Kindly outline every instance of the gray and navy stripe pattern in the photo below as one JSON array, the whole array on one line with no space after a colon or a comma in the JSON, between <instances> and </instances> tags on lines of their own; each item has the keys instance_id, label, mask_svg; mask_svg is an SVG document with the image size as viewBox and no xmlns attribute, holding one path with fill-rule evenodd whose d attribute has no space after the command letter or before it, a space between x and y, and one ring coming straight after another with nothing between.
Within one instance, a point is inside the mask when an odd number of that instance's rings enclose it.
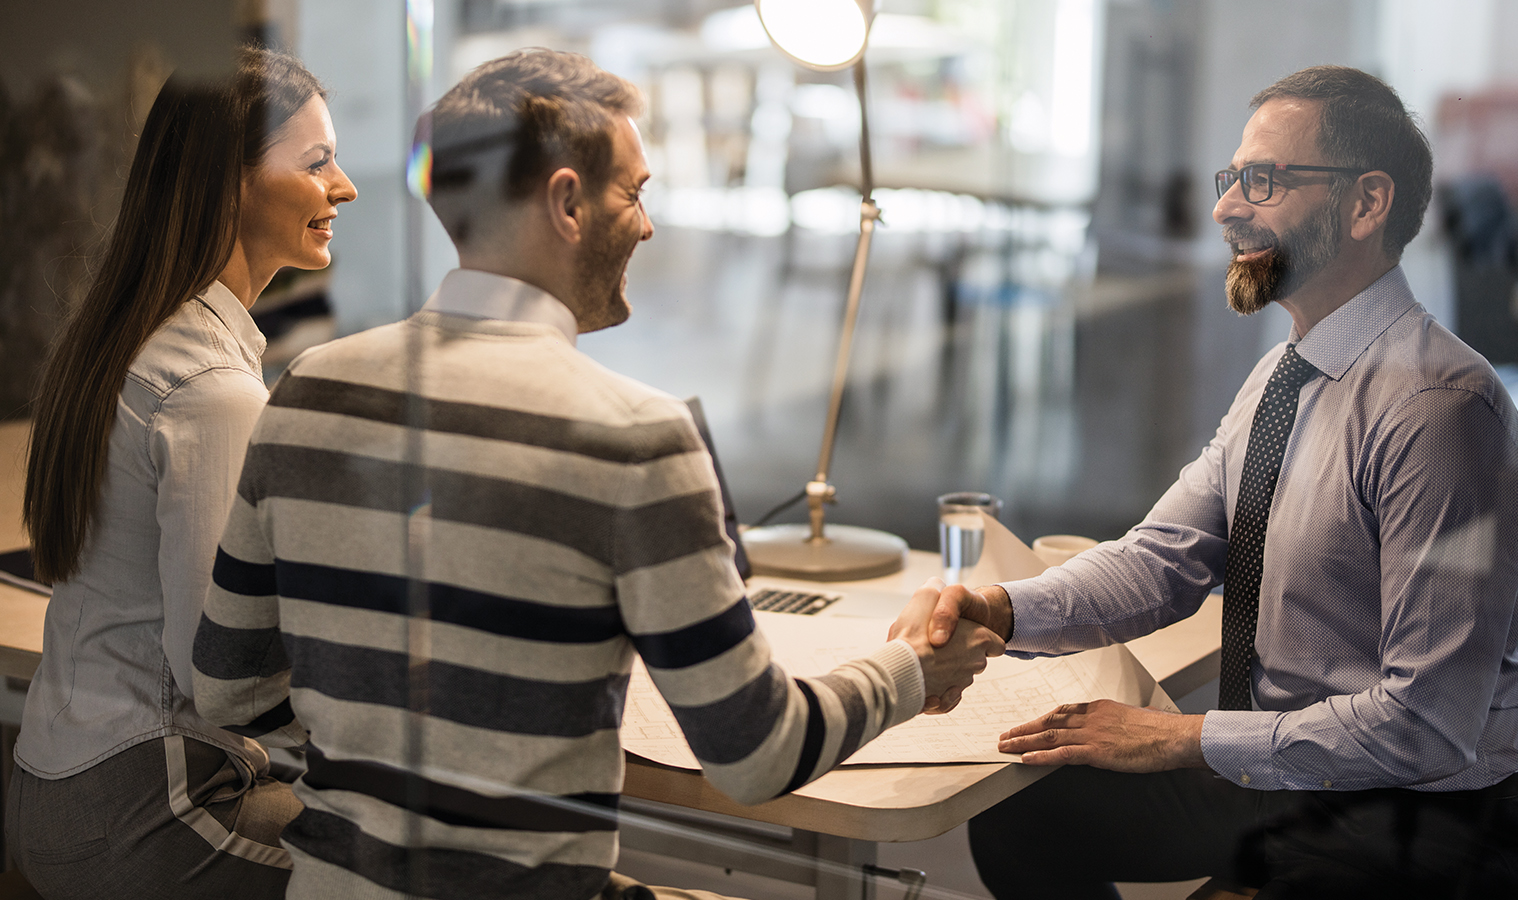
<instances>
[{"instance_id":1,"label":"gray and navy stripe pattern","mask_svg":"<svg viewBox=\"0 0 1518 900\"><path fill-rule=\"evenodd\" d=\"M712 465L682 403L597 366L548 326L422 312L410 320L319 347L299 358L277 387L253 437L195 646L197 704L207 716L269 743L309 743L310 771L296 789L308 808L284 834L296 865L289 895L588 898L599 890L616 858L616 808L621 785L619 727L633 653L641 655L714 783L742 801L757 802L806 783L921 706L921 678L911 649L898 642L819 679L793 679L773 664L732 565Z\"/></svg>"}]
</instances>

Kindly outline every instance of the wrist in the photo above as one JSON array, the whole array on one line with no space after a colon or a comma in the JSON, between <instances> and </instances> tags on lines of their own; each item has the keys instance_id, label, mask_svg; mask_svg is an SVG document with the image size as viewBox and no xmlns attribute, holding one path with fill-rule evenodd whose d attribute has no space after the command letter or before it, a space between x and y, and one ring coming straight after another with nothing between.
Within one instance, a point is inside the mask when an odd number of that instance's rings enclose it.
<instances>
[{"instance_id":1,"label":"wrist","mask_svg":"<svg viewBox=\"0 0 1518 900\"><path fill-rule=\"evenodd\" d=\"M988 621L982 623L1006 641L1010 641L1015 631L1015 619L1009 594L1000 584L990 584L976 588L974 592L985 598L988 604Z\"/></svg>"},{"instance_id":2,"label":"wrist","mask_svg":"<svg viewBox=\"0 0 1518 900\"><path fill-rule=\"evenodd\" d=\"M1201 737L1205 716L1196 714L1182 715L1177 743L1178 767L1187 768L1209 768L1203 754Z\"/></svg>"}]
</instances>

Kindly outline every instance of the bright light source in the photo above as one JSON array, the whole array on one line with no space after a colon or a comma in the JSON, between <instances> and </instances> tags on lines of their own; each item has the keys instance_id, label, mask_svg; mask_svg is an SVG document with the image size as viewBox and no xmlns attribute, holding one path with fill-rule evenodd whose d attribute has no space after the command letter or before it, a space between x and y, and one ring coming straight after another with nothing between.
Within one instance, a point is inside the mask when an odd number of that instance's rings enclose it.
<instances>
[{"instance_id":1,"label":"bright light source","mask_svg":"<svg viewBox=\"0 0 1518 900\"><path fill-rule=\"evenodd\" d=\"M1095 12L1093 0L1060 0L1056 14L1054 42L1054 67L1051 103L1051 141L1054 151L1065 156L1082 157L1090 152L1094 93Z\"/></svg>"},{"instance_id":2,"label":"bright light source","mask_svg":"<svg viewBox=\"0 0 1518 900\"><path fill-rule=\"evenodd\" d=\"M866 13L857 0L756 0L755 5L764 28L777 47L800 63L815 69L827 70L844 68L857 60L864 51L869 29Z\"/></svg>"}]
</instances>

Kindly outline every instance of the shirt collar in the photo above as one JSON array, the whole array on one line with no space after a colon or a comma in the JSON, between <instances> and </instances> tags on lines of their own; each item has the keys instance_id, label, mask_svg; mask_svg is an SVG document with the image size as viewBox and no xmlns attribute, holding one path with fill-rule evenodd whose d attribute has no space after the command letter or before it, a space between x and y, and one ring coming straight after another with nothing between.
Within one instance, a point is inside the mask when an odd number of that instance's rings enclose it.
<instances>
[{"instance_id":1,"label":"shirt collar","mask_svg":"<svg viewBox=\"0 0 1518 900\"><path fill-rule=\"evenodd\" d=\"M256 367L261 365L261 357L266 347L266 338L259 330L247 309L232 291L219 281L212 281L210 285L198 298L228 329Z\"/></svg>"},{"instance_id":2,"label":"shirt collar","mask_svg":"<svg viewBox=\"0 0 1518 900\"><path fill-rule=\"evenodd\" d=\"M1297 353L1335 381L1340 380L1369 346L1399 318L1417 305L1402 269L1396 265L1380 278L1315 325L1305 337L1298 335L1294 324L1288 341L1296 344Z\"/></svg>"},{"instance_id":3,"label":"shirt collar","mask_svg":"<svg viewBox=\"0 0 1518 900\"><path fill-rule=\"evenodd\" d=\"M436 291L423 306L423 310L480 318L548 324L557 329L573 347L576 343L578 331L577 320L567 306L546 291L517 279L476 270L459 268L448 272Z\"/></svg>"}]
</instances>

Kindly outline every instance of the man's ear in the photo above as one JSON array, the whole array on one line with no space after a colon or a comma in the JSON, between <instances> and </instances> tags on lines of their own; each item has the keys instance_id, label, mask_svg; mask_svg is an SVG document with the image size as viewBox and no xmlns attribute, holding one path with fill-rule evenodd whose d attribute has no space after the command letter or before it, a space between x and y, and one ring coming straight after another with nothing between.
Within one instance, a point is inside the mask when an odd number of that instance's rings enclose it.
<instances>
[{"instance_id":1,"label":"man's ear","mask_svg":"<svg viewBox=\"0 0 1518 900\"><path fill-rule=\"evenodd\" d=\"M1366 173L1358 178L1348 194L1351 238L1357 241L1367 240L1383 228L1389 216L1395 193L1395 185L1390 176L1379 170Z\"/></svg>"},{"instance_id":2,"label":"man's ear","mask_svg":"<svg viewBox=\"0 0 1518 900\"><path fill-rule=\"evenodd\" d=\"M556 170L549 176L547 183L546 200L550 225L563 240L573 245L578 245L583 234L587 210L584 186L577 172L573 168L564 167Z\"/></svg>"}]
</instances>

